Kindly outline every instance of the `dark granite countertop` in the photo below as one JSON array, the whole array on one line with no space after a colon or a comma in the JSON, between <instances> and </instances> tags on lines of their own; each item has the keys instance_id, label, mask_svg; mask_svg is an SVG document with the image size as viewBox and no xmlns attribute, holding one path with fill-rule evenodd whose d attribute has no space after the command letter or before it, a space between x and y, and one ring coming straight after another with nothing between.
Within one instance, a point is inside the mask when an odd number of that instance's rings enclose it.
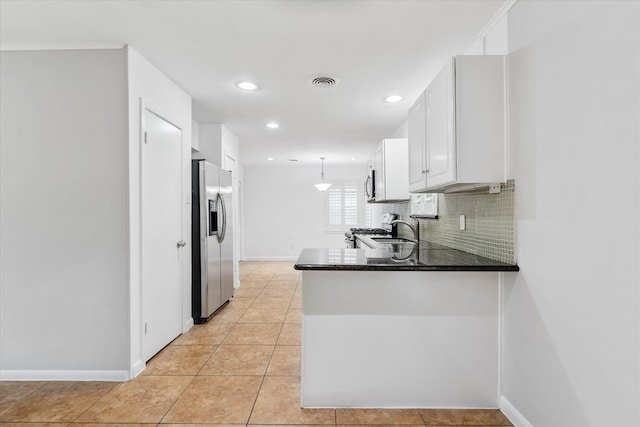
<instances>
[{"instance_id":1,"label":"dark granite countertop","mask_svg":"<svg viewBox=\"0 0 640 427\"><path fill-rule=\"evenodd\" d=\"M385 249L303 249L294 267L297 270L327 270L350 271L520 271L517 265L507 264L447 247L430 243L423 243L416 245L393 245L393 250Z\"/></svg>"}]
</instances>

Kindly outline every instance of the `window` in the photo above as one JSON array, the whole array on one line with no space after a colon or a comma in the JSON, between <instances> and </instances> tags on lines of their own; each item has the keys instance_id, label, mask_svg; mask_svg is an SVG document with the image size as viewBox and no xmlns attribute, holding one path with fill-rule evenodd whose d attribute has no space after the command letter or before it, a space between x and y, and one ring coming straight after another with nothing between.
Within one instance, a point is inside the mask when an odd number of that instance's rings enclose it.
<instances>
[{"instance_id":1,"label":"window","mask_svg":"<svg viewBox=\"0 0 640 427\"><path fill-rule=\"evenodd\" d=\"M327 232L343 232L352 227L356 227L359 223L361 198L358 190L359 188L358 181L335 183L325 192L325 220L326 226L325 228Z\"/></svg>"}]
</instances>

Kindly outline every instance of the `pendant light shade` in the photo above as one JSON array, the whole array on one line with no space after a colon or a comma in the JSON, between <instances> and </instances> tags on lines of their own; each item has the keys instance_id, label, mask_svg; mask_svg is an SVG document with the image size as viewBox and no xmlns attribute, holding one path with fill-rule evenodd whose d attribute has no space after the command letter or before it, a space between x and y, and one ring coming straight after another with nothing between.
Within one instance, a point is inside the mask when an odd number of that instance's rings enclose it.
<instances>
[{"instance_id":1,"label":"pendant light shade","mask_svg":"<svg viewBox=\"0 0 640 427\"><path fill-rule=\"evenodd\" d=\"M324 180L324 161L325 157L321 157L322 164L321 179L321 183L316 184L314 185L319 191L323 192L327 190L332 184L330 183L325 183Z\"/></svg>"},{"instance_id":2,"label":"pendant light shade","mask_svg":"<svg viewBox=\"0 0 640 427\"><path fill-rule=\"evenodd\" d=\"M320 191L325 191L333 184L327 183L319 183L313 185Z\"/></svg>"}]
</instances>

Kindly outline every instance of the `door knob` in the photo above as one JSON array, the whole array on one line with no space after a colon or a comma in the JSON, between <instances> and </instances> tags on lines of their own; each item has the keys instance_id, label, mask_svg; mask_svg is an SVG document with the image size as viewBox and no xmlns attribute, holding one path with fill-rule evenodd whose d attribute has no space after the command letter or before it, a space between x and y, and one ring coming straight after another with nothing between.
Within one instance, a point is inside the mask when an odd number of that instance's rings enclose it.
<instances>
[{"instance_id":1,"label":"door knob","mask_svg":"<svg viewBox=\"0 0 640 427\"><path fill-rule=\"evenodd\" d=\"M182 240L181 240L177 242L177 247L180 248L184 247L186 246L186 242L185 242Z\"/></svg>"}]
</instances>

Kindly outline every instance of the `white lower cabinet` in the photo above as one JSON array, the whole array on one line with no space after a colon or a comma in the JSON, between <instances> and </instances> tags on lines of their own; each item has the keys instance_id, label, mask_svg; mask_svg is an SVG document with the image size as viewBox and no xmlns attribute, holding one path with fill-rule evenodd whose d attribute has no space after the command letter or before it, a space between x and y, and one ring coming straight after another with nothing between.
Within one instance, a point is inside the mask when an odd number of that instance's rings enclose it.
<instances>
[{"instance_id":1,"label":"white lower cabinet","mask_svg":"<svg viewBox=\"0 0 640 427\"><path fill-rule=\"evenodd\" d=\"M414 192L435 192L453 189L457 186L502 182L506 180L505 159L506 128L505 105L505 56L458 56L451 59L420 96L409 111L408 123L409 155L409 191Z\"/></svg>"},{"instance_id":2,"label":"white lower cabinet","mask_svg":"<svg viewBox=\"0 0 640 427\"><path fill-rule=\"evenodd\" d=\"M499 386L499 339L498 272L338 271L302 271L302 340L301 407L428 408L494 408L498 406Z\"/></svg>"}]
</instances>

